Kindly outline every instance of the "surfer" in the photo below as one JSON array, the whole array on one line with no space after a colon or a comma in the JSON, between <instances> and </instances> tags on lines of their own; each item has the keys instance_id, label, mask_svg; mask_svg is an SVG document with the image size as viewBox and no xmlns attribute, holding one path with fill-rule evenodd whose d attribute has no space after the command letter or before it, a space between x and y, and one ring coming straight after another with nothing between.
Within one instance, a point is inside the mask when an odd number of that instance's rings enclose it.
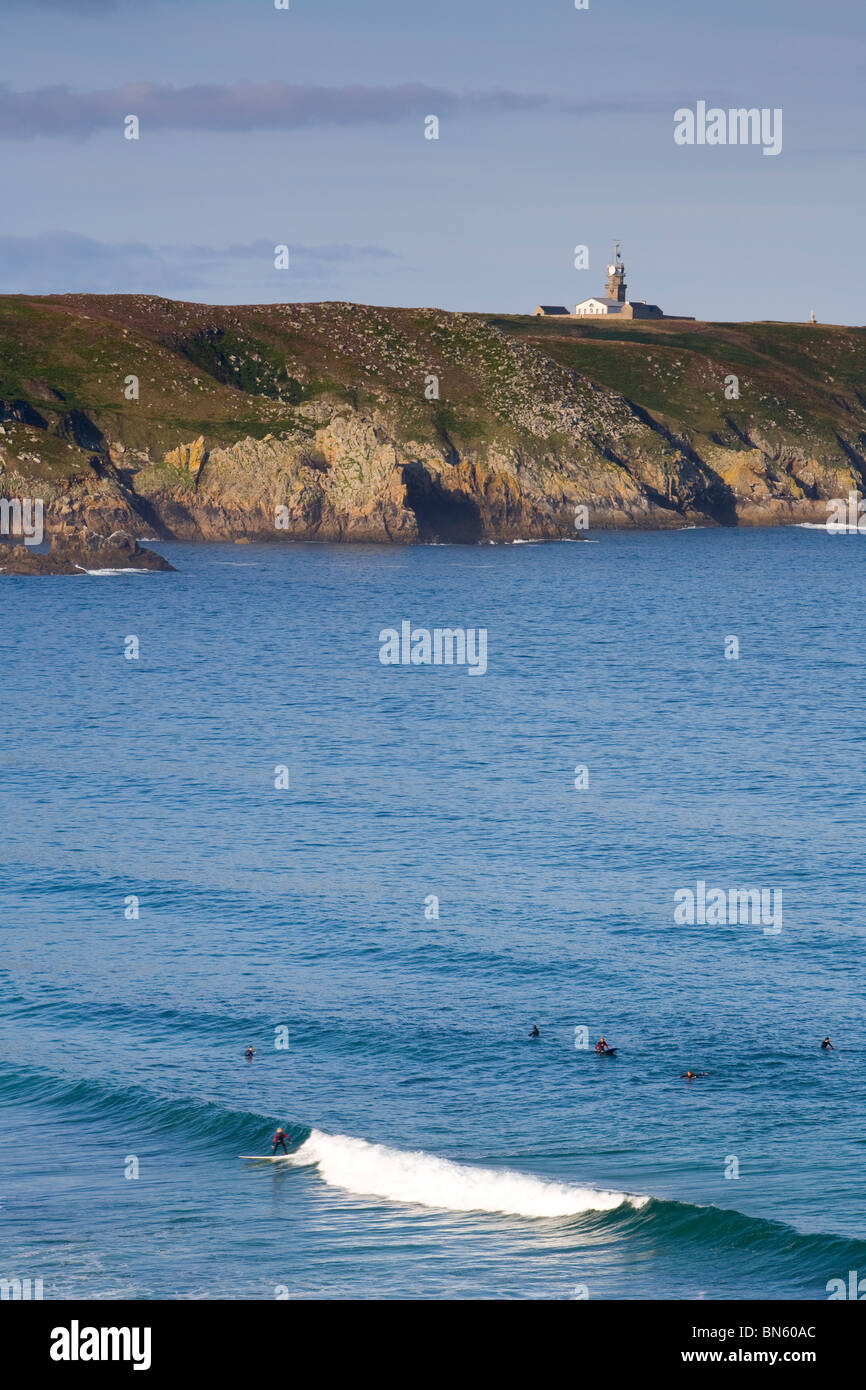
<instances>
[{"instance_id":1,"label":"surfer","mask_svg":"<svg viewBox=\"0 0 866 1390\"><path fill-rule=\"evenodd\" d=\"M285 1154L289 1152L286 1141L287 1136L282 1127L278 1127L272 1139L272 1154L276 1157L277 1150L280 1146Z\"/></svg>"},{"instance_id":2,"label":"surfer","mask_svg":"<svg viewBox=\"0 0 866 1390\"><path fill-rule=\"evenodd\" d=\"M244 1055L247 1060L251 1060L255 1054L255 1050L249 1045L245 1051Z\"/></svg>"},{"instance_id":3,"label":"surfer","mask_svg":"<svg viewBox=\"0 0 866 1390\"><path fill-rule=\"evenodd\" d=\"M822 1050L836 1050L830 1040L829 1036L826 1036L821 1045Z\"/></svg>"},{"instance_id":4,"label":"surfer","mask_svg":"<svg viewBox=\"0 0 866 1390\"><path fill-rule=\"evenodd\" d=\"M614 1049L609 1049L605 1037L600 1037L595 1046L595 1051L600 1054L605 1054Z\"/></svg>"},{"instance_id":5,"label":"surfer","mask_svg":"<svg viewBox=\"0 0 866 1390\"><path fill-rule=\"evenodd\" d=\"M687 1079L691 1080L705 1077L709 1074L705 1072L695 1073L689 1070L684 1074L681 1074L680 1079Z\"/></svg>"},{"instance_id":6,"label":"surfer","mask_svg":"<svg viewBox=\"0 0 866 1390\"><path fill-rule=\"evenodd\" d=\"M535 1023L529 1035L530 1038L535 1038L540 1037L540 1031Z\"/></svg>"}]
</instances>

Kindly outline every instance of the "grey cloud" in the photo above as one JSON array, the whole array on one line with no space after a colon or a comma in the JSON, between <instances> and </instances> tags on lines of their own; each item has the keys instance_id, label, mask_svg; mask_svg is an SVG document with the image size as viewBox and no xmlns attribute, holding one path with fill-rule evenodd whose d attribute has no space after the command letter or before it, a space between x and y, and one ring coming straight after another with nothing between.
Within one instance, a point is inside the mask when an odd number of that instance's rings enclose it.
<instances>
[{"instance_id":1,"label":"grey cloud","mask_svg":"<svg viewBox=\"0 0 866 1390\"><path fill-rule=\"evenodd\" d=\"M2 0L2 7L9 9L29 10L44 9L75 15L99 15L108 13L117 9L119 0Z\"/></svg>"},{"instance_id":2,"label":"grey cloud","mask_svg":"<svg viewBox=\"0 0 866 1390\"><path fill-rule=\"evenodd\" d=\"M74 92L67 85L19 92L0 84L0 137L27 138L42 136L89 136L102 129L120 129L125 115L138 115L144 129L177 129L212 131L245 131L384 122L435 115L557 111L574 114L667 111L671 101L652 100L567 102L550 96L502 90L460 93L416 83L388 87L295 85L276 81L258 84L244 81L231 85L195 85L184 88L143 82L97 92Z\"/></svg>"},{"instance_id":3,"label":"grey cloud","mask_svg":"<svg viewBox=\"0 0 866 1390\"><path fill-rule=\"evenodd\" d=\"M0 236L0 293L50 294L55 293L155 293L189 298L202 291L220 292L220 286L235 285L271 299L297 297L294 290L320 286L329 287L340 273L361 266L368 278L377 267L400 258L385 248L334 243L315 246L289 244L292 270L277 273L272 266L278 237L220 247L196 245L153 245L136 241L108 243L77 234L57 232L35 237Z\"/></svg>"}]
</instances>

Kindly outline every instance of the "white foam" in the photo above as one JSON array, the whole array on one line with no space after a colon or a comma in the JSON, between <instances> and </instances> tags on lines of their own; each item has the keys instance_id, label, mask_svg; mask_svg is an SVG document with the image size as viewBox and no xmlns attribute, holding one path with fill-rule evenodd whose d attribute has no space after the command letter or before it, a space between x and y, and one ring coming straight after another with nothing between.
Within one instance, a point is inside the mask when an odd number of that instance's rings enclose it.
<instances>
[{"instance_id":1,"label":"white foam","mask_svg":"<svg viewBox=\"0 0 866 1390\"><path fill-rule=\"evenodd\" d=\"M479 1167L453 1162L419 1151L403 1151L351 1137L314 1130L292 1158L300 1165L314 1164L326 1183L351 1193L453 1211L502 1213L535 1218L575 1216L584 1212L610 1210L627 1203L640 1208L649 1198L573 1184L548 1181L520 1172Z\"/></svg>"},{"instance_id":2,"label":"white foam","mask_svg":"<svg viewBox=\"0 0 866 1390\"><path fill-rule=\"evenodd\" d=\"M78 566L75 567L92 576L112 576L124 574L140 574L151 573L151 571L145 570L138 567L118 568L84 569L84 567Z\"/></svg>"}]
</instances>

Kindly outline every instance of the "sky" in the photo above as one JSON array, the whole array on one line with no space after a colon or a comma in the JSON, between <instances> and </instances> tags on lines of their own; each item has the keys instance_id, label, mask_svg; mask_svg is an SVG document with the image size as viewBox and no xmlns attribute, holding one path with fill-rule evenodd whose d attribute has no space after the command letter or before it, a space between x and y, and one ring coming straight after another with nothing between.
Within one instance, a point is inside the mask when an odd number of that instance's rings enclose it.
<instances>
[{"instance_id":1,"label":"sky","mask_svg":"<svg viewBox=\"0 0 866 1390\"><path fill-rule=\"evenodd\" d=\"M591 0L580 10L569 0L352 0L222 0L0 0L0 293L132 292L217 303L335 300L504 313L529 313L538 303L567 305L602 292L613 240L621 241L630 297L702 319L774 319L866 324L866 277L858 257L866 239L866 11L863 0ZM676 144L675 112L706 107L781 110L782 149L774 156L753 144ZM128 115L139 117L139 140L124 138ZM275 247L289 247L287 270L275 266ZM438 140L424 138L428 116L438 117ZM577 246L588 247L588 267L575 268Z\"/></svg>"}]
</instances>

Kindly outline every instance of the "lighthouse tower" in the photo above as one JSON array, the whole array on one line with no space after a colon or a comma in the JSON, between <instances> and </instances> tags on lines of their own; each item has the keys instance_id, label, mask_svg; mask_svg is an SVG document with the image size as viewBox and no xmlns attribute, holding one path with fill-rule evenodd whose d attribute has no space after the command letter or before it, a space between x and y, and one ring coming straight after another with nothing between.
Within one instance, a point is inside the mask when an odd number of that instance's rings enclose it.
<instances>
[{"instance_id":1,"label":"lighthouse tower","mask_svg":"<svg viewBox=\"0 0 866 1390\"><path fill-rule=\"evenodd\" d=\"M608 275L605 291L606 297L618 303L626 303L625 267L619 249L620 244L617 240L614 244L613 263L608 266Z\"/></svg>"},{"instance_id":2,"label":"lighthouse tower","mask_svg":"<svg viewBox=\"0 0 866 1390\"><path fill-rule=\"evenodd\" d=\"M630 302L627 298L627 286L625 280L625 266L620 251L620 244L617 240L614 244L612 263L608 267L608 271L604 294L600 297L592 296L581 301L575 306L574 313L577 317L605 315L613 315L624 319L660 319L666 317L658 306L644 301Z\"/></svg>"}]
</instances>

